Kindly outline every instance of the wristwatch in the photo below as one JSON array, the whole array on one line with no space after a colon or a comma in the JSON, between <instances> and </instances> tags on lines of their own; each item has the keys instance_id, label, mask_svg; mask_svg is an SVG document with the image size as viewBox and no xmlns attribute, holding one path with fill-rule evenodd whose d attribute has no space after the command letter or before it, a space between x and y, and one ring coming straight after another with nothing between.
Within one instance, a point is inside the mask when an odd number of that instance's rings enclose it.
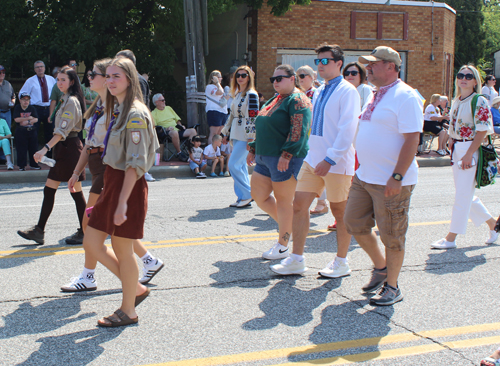
<instances>
[{"instance_id":1,"label":"wristwatch","mask_svg":"<svg viewBox=\"0 0 500 366\"><path fill-rule=\"evenodd\" d=\"M394 173L392 176L394 180L398 181L402 181L403 180L403 176L402 175L398 173Z\"/></svg>"}]
</instances>

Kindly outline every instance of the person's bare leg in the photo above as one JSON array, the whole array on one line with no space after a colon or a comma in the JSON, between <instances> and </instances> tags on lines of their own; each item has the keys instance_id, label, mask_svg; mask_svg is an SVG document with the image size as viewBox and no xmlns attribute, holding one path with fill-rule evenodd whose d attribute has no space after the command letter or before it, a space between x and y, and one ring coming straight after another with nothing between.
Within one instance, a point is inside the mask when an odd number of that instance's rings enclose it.
<instances>
[{"instance_id":1,"label":"person's bare leg","mask_svg":"<svg viewBox=\"0 0 500 366\"><path fill-rule=\"evenodd\" d=\"M221 156L219 159L220 163L220 172L223 173L224 171L224 157Z\"/></svg>"},{"instance_id":2,"label":"person's bare leg","mask_svg":"<svg viewBox=\"0 0 500 366\"><path fill-rule=\"evenodd\" d=\"M278 223L277 207L275 198L271 194L273 189L271 179L267 177L256 172L253 172L251 178L251 195L254 200L260 208L268 214Z\"/></svg>"},{"instance_id":3,"label":"person's bare leg","mask_svg":"<svg viewBox=\"0 0 500 366\"><path fill-rule=\"evenodd\" d=\"M181 150L180 149L180 141L179 136L177 131L173 130L169 132L169 136L171 139L175 149L178 154Z\"/></svg>"},{"instance_id":4,"label":"person's bare leg","mask_svg":"<svg viewBox=\"0 0 500 366\"><path fill-rule=\"evenodd\" d=\"M311 204L316 196L316 193L310 192L295 192L295 196L293 204L293 254L303 255L306 239L310 225L310 216L309 209Z\"/></svg>"},{"instance_id":5,"label":"person's bare leg","mask_svg":"<svg viewBox=\"0 0 500 366\"><path fill-rule=\"evenodd\" d=\"M289 180L282 182L272 182L273 191L276 198L277 215L279 230L279 243L284 246L288 246L288 244L292 231L293 213L294 215L293 207L294 195L297 182L293 175Z\"/></svg>"},{"instance_id":6,"label":"person's bare leg","mask_svg":"<svg viewBox=\"0 0 500 366\"><path fill-rule=\"evenodd\" d=\"M393 287L396 288L398 287L398 278L403 264L405 251L403 250L395 250L387 248L386 249L387 276L387 284Z\"/></svg>"},{"instance_id":7,"label":"person's bare leg","mask_svg":"<svg viewBox=\"0 0 500 366\"><path fill-rule=\"evenodd\" d=\"M212 139L215 134L217 134L217 131L219 131L219 127L215 126L210 126L210 130L208 139L207 144L212 144Z\"/></svg>"},{"instance_id":8,"label":"person's bare leg","mask_svg":"<svg viewBox=\"0 0 500 366\"><path fill-rule=\"evenodd\" d=\"M337 256L341 258L346 258L351 240L352 235L348 234L347 229L344 222L344 214L347 202L347 199L346 201L335 203L330 202L330 206L332 214L335 217L337 225L337 229L336 233L337 237Z\"/></svg>"},{"instance_id":9,"label":"person's bare leg","mask_svg":"<svg viewBox=\"0 0 500 366\"><path fill-rule=\"evenodd\" d=\"M147 252L147 250L142 242L138 239L137 240L133 240L133 249L136 255L140 258L142 258Z\"/></svg>"},{"instance_id":10,"label":"person's bare leg","mask_svg":"<svg viewBox=\"0 0 500 366\"><path fill-rule=\"evenodd\" d=\"M386 267L386 261L379 247L375 233L372 230L370 234L362 235L354 235L355 239L362 248L369 256L373 263L376 269L382 269Z\"/></svg>"}]
</instances>

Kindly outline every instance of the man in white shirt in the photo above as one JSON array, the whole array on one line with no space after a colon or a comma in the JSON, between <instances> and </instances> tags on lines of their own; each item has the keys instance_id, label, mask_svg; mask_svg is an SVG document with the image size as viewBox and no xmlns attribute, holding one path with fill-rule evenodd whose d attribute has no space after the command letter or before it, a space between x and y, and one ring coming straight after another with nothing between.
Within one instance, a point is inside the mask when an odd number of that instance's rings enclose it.
<instances>
[{"instance_id":1,"label":"man in white shirt","mask_svg":"<svg viewBox=\"0 0 500 366\"><path fill-rule=\"evenodd\" d=\"M399 54L391 48L380 45L368 56L360 56L359 61L367 65L367 80L378 88L372 100L364 110L359 120L359 129L356 140L357 155L360 165L353 180L345 213L344 220L348 231L368 254L374 264L371 280L362 289L366 292L372 292L382 287L379 293L370 300L371 305L391 305L404 299L398 284L398 278L404 259L406 234L408 226L408 214L411 195L417 181L418 167L415 159L420 133L423 127L423 102L414 90L398 78L401 61ZM385 247L385 257L378 246L376 236L372 230L376 221L381 240Z\"/></svg>"},{"instance_id":2,"label":"man in white shirt","mask_svg":"<svg viewBox=\"0 0 500 366\"><path fill-rule=\"evenodd\" d=\"M31 96L31 103L36 109L38 116L38 121L36 125L38 133L40 129L39 125L43 123L44 137L45 142L48 142L53 136L53 124L47 121L50 116L50 93L53 87L56 83L55 79L49 75L45 75L45 65L43 61L36 61L34 64L35 75L27 79L23 86L19 92L19 95L23 94L27 94Z\"/></svg>"},{"instance_id":3,"label":"man in white shirt","mask_svg":"<svg viewBox=\"0 0 500 366\"><path fill-rule=\"evenodd\" d=\"M314 94L313 103L313 118L309 143L309 150L299 173L294 202L293 233L293 251L288 258L288 248L280 244L264 254L264 258L273 259L287 257L279 264L270 267L274 272L286 275L303 273L306 269L303 255L306 238L309 228L309 208L315 197L320 196L325 188L332 213L337 221L337 257L318 273L324 276L334 278L350 275L351 272L347 263L347 254L351 238L346 229L343 218L352 178L354 174L355 153L352 145L356 131L360 112L360 98L356 88L342 77L341 72L344 60L344 53L338 45L329 45L325 43L319 46L316 50L318 57L315 61L320 76L325 80L325 84L319 87Z\"/></svg>"}]
</instances>

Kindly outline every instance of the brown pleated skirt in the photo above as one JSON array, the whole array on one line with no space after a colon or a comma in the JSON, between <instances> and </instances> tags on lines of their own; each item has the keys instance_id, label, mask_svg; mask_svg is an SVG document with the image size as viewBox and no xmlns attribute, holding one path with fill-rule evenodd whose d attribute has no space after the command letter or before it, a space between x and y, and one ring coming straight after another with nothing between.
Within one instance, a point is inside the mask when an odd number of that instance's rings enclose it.
<instances>
[{"instance_id":1,"label":"brown pleated skirt","mask_svg":"<svg viewBox=\"0 0 500 366\"><path fill-rule=\"evenodd\" d=\"M104 184L104 175L107 165L104 164L101 157L102 152L97 152L99 153L94 153L89 155L88 163L90 172L92 175L92 185L90 189L90 193L101 194Z\"/></svg>"},{"instance_id":2,"label":"brown pleated skirt","mask_svg":"<svg viewBox=\"0 0 500 366\"><path fill-rule=\"evenodd\" d=\"M59 141L53 148L53 158L56 162L55 166L50 168L48 175L48 178L59 182L68 182L71 177L80 157L81 152L83 149L83 145L81 141L78 137L70 137L63 141ZM79 177L79 181L85 181L85 170Z\"/></svg>"},{"instance_id":3,"label":"brown pleated skirt","mask_svg":"<svg viewBox=\"0 0 500 366\"><path fill-rule=\"evenodd\" d=\"M113 221L124 179L125 171L115 169L107 165L104 175L104 187L91 213L88 226L111 235L124 238L135 239L139 239L143 238L144 230L144 226L147 210L148 187L144 176L137 180L133 189L127 202L127 219L121 226L116 226Z\"/></svg>"}]
</instances>

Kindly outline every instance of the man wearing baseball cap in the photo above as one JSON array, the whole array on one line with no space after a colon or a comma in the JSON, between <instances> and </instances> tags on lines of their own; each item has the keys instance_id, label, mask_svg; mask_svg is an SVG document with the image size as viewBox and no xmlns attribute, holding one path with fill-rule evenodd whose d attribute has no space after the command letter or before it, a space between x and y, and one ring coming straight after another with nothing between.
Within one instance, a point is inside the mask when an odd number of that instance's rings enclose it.
<instances>
[{"instance_id":1,"label":"man wearing baseball cap","mask_svg":"<svg viewBox=\"0 0 500 366\"><path fill-rule=\"evenodd\" d=\"M15 140L17 152L17 162L20 171L24 171L27 164L27 156L28 154L30 168L36 170L41 170L40 166L35 161L33 156L38 149L38 137L37 130L35 125L38 121L38 116L37 111L30 103L31 101L30 94L23 92L20 95L20 103L14 108L13 115L14 120L17 124L15 135Z\"/></svg>"},{"instance_id":2,"label":"man wearing baseball cap","mask_svg":"<svg viewBox=\"0 0 500 366\"><path fill-rule=\"evenodd\" d=\"M356 140L356 148L360 166L355 175L350 191L344 218L348 233L352 234L374 263L374 268L370 281L362 288L366 293L382 288L369 302L373 305L391 305L404 299L397 282L403 262L410 200L412 192L417 181L418 169L415 157L419 140L419 134L423 128L423 104L418 94L398 77L402 61L398 52L389 47L379 46L369 55L359 57L359 62L366 64L367 80L378 88L372 100L363 111L359 119L359 130ZM385 247L385 257L378 246L377 237L372 230L376 220L381 240Z\"/></svg>"},{"instance_id":3,"label":"man wearing baseball cap","mask_svg":"<svg viewBox=\"0 0 500 366\"><path fill-rule=\"evenodd\" d=\"M10 130L11 126L11 109L15 103L15 94L12 86L5 78L6 74L6 70L4 66L0 65L0 119L4 119L8 126ZM0 160L6 160L4 152L0 150Z\"/></svg>"}]
</instances>

